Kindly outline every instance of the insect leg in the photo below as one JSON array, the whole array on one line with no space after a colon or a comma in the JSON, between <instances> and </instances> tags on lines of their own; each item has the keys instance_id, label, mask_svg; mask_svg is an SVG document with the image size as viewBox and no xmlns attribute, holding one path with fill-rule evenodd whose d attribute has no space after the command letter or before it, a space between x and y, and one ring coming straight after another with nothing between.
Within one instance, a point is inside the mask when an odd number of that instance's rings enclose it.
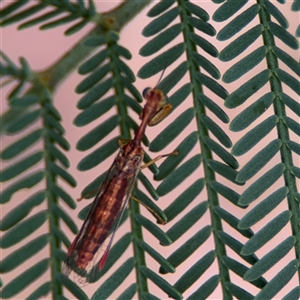
<instances>
[{"instance_id":1,"label":"insect leg","mask_svg":"<svg viewBox=\"0 0 300 300\"><path fill-rule=\"evenodd\" d=\"M159 224L164 224L162 225L166 224L166 221L160 216L152 209L140 200L135 197L131 195L130 197L135 201L144 206L157 220Z\"/></svg>"},{"instance_id":2,"label":"insect leg","mask_svg":"<svg viewBox=\"0 0 300 300\"><path fill-rule=\"evenodd\" d=\"M148 167L159 160L163 158L171 155L175 155L175 156L179 154L179 152L175 150L175 151L172 152L167 154L161 155L158 156L147 163L141 166L141 169L147 168Z\"/></svg>"},{"instance_id":3,"label":"insect leg","mask_svg":"<svg viewBox=\"0 0 300 300\"><path fill-rule=\"evenodd\" d=\"M172 109L172 105L171 104L167 104L163 106L154 116L148 123L147 125L149 126L153 126L156 125L163 120L170 114Z\"/></svg>"},{"instance_id":4,"label":"insect leg","mask_svg":"<svg viewBox=\"0 0 300 300\"><path fill-rule=\"evenodd\" d=\"M86 193L86 194L81 196L81 197L76 199L77 202L80 202L84 199L86 199L91 196L91 197L95 197L95 196L99 189L95 189L91 190L92 191Z\"/></svg>"},{"instance_id":5,"label":"insect leg","mask_svg":"<svg viewBox=\"0 0 300 300\"><path fill-rule=\"evenodd\" d=\"M119 139L118 142L119 147L121 147L127 144L132 140L129 139Z\"/></svg>"}]
</instances>

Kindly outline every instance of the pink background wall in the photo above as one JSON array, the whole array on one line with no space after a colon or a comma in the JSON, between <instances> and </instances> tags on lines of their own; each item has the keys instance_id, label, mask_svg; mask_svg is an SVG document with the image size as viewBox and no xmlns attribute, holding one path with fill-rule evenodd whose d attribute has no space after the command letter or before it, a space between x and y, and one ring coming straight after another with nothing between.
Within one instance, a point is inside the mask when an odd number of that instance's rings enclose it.
<instances>
[{"instance_id":1,"label":"pink background wall","mask_svg":"<svg viewBox=\"0 0 300 300\"><path fill-rule=\"evenodd\" d=\"M62 34L70 25L63 26L53 30L41 31L36 27L21 31L17 31L17 24L1 29L1 48L17 65L20 56L25 57L34 71L45 70L63 54L71 49L74 44L89 31L89 27L70 37L66 37ZM71 163L70 172L76 179L78 183L76 189L66 188L74 199L79 197L81 190L91 181L100 174L98 167L84 173L77 171L76 167L78 163L88 152L82 153L75 149L76 143L81 136L95 126L99 121L94 122L89 126L78 128L73 125L73 121L79 112L75 106L81 96L74 92L75 87L80 83L83 77L74 72L60 87L54 96L57 107L63 117L63 126L66 130L66 138L71 144L71 150L67 155ZM142 28L151 20L146 16L147 8L130 24L121 32L120 44L128 48L134 57L128 64L136 74L140 67L150 59L138 55L139 50L148 40L141 35ZM186 234L171 246L163 248L158 243L151 235L144 231L150 244L154 249L158 249L164 257L167 257L205 224L209 224L209 214L207 214ZM198 259L199 255L213 249L212 235L209 240L183 264L177 268L177 272L166 277L170 283L175 283L180 276ZM163 209L195 180L200 177L203 172L201 167L185 182L171 193L159 200L158 205ZM147 134L150 141L177 116L193 104L191 97L182 105L166 120L156 127L148 128ZM16 270L3 276L4 282L9 282L17 275L22 273L26 268L48 255L48 247ZM273 130L270 135L245 155L237 158L241 168L264 145L266 145L277 136ZM2 217L24 199L30 196L32 191L24 190L14 196L12 200L1 208ZM299 22L299 15L290 11L290 4L278 6L291 24L289 30L293 35ZM229 85L222 84L230 93L238 88L243 81L250 78L266 67L265 63L263 62L239 81ZM239 112L247 107L270 89L267 85L239 109L229 110L223 108L232 120ZM290 234L289 224L284 230L265 247L259 250L257 254L260 257ZM185 294L187 296L197 289L199 285L218 272L216 261L209 272L205 273L198 282L191 287ZM162 228L166 231L171 227L194 206L207 199L205 189L198 198L184 213ZM171 151L181 142L186 135L196 129L195 122L192 123L163 153ZM147 86L155 86L159 76L155 76L146 80L137 79L135 86L141 91ZM221 199L221 206L240 218L244 215L245 211L233 206L225 200ZM211 62L216 64L222 75L234 62L239 61L240 57L231 62L223 63L210 57ZM277 266L265 274L266 279L272 278L277 271L281 269L285 262L289 262L295 253L290 252L290 256L283 259L282 264ZM116 2L95 1L99 11L106 11L118 3ZM228 127L215 120L229 134L234 144L245 132L235 133L229 133ZM201 6L211 14L218 7L209 1L201 1ZM1 91L1 108L3 113L7 107L5 98L10 89L6 88ZM279 154L257 175L260 176L280 161ZM38 287L38 283L25 290L15 299L23 299ZM287 208L287 204L284 203L268 216L268 221ZM2 250L3 257L29 241L25 240L11 248ZM79 228L81 223L76 217L81 208L85 206L87 202L83 201L72 214ZM224 48L226 43L217 41L213 38L204 36L220 50ZM283 182L279 181L259 199L263 199L281 186ZM165 294L149 282L150 288L156 296L164 298ZM1 149L10 144L14 137L5 136L1 141ZM83 288L89 296L97 289L97 283ZM283 47L290 55L299 61L299 52ZM113 160L113 156L101 165L101 172L109 167ZM221 299L221 292L219 288L211 295L210 299ZM117 234L116 241L130 227L127 223ZM134 281L134 272L125 282L125 289ZM47 224L35 232L36 237L47 230ZM151 268L157 271L158 265L147 255L147 260L151 261ZM245 52L250 53L260 45L259 40ZM266 218L260 223L256 224L253 229L255 232L259 230L261 225L266 223ZM218 32L224 25L210 21ZM150 171L145 170L144 172L155 186L158 184L152 180ZM131 255L132 251L130 247L124 255L123 261ZM285 90L295 99L299 98L284 85ZM43 283L50 276L47 272L38 282ZM284 296L290 288L286 287L277 297ZM115 131L113 135L109 136L100 143L103 144L119 132ZM124 288L122 288L113 294L111 299L116 298ZM199 152L199 146L197 145L189 157ZM212 99L216 98L212 92L203 88ZM234 232L228 225L224 224L225 230L230 233ZM261 122L265 116L252 124L251 129ZM257 290L249 284L249 291L255 294ZM295 276L290 284L294 286L298 283ZM72 241L74 237L71 232L65 231ZM299 140L299 137L291 133L292 140ZM241 193L245 187L237 187L237 192ZM31 213L33 214L42 209L41 205ZM225 179L220 178L220 183L229 184ZM216 102L222 107L222 100L218 98ZM233 280L237 284L243 280L238 278ZM168 74L175 67L171 66L166 72ZM246 187L255 181L254 178L247 183ZM266 114L272 114L272 108L270 108ZM287 110L288 114L294 118L294 114ZM228 251L232 257L236 257L229 249ZM178 87L171 91L170 95L179 88ZM43 189L43 184L39 184L39 189ZM3 162L2 167L10 164ZM1 5L6 5L7 1L3 1ZM283 45L281 41L277 41L279 45ZM142 209L148 217L149 213ZM283 64L282 69L288 70ZM115 265L120 266L121 260ZM252 1L246 7L250 6L254 2ZM185 82L189 79L186 75ZM106 119L102 118L101 123ZM230 275L236 278L235 274Z\"/></svg>"}]
</instances>

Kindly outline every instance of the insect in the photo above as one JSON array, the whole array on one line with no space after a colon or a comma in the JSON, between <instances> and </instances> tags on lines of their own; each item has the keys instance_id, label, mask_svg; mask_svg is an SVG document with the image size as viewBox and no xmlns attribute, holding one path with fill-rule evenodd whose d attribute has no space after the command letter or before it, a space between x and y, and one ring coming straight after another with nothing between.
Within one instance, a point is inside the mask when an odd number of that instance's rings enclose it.
<instances>
[{"instance_id":1,"label":"insect","mask_svg":"<svg viewBox=\"0 0 300 300\"><path fill-rule=\"evenodd\" d=\"M147 101L140 117L141 123L133 139L126 144L122 145L113 163L107 173L106 177L96 195L90 210L78 234L74 240L67 254L67 258L64 264L62 272L64 276L69 276L72 270L76 273L80 283L88 282L91 275L93 266L99 258L98 269L101 270L106 262L112 243L114 235L124 211L127 206L136 178L141 168L147 167L162 157L174 154L177 155L176 152L160 156L142 166L144 151L141 144L147 125L153 126L157 124L170 113L172 106L166 103L166 98L161 90L154 88L148 88L143 91L143 96Z\"/></svg>"}]
</instances>

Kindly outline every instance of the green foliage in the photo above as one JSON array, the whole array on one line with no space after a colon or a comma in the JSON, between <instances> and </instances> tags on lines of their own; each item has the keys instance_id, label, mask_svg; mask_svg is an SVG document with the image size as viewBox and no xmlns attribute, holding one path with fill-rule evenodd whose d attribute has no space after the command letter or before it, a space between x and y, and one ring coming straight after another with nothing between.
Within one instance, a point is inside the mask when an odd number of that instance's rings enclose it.
<instances>
[{"instance_id":1,"label":"green foliage","mask_svg":"<svg viewBox=\"0 0 300 300\"><path fill-rule=\"evenodd\" d=\"M97 13L93 1L89 0L88 5L85 5L84 1L77 1L77 3L73 3L70 1L41 1L37 4L31 4L28 8L26 4L30 2L26 0L25 1L21 1L6 6L2 11L1 17L5 19L1 21L1 26L7 26L18 22L22 22L17 29L26 29L33 26L40 25L41 30L49 29L69 23L75 20L81 20L74 25L68 28L65 32L66 35L70 35L75 33L80 30L91 21L93 21L93 17L95 17ZM51 6L51 10L44 13L38 17L34 17L38 13ZM55 19L54 22L50 20Z\"/></svg>"},{"instance_id":2,"label":"green foliage","mask_svg":"<svg viewBox=\"0 0 300 300\"><path fill-rule=\"evenodd\" d=\"M52 299L64 298L65 288L78 299L109 299L126 278L133 280L122 291L117 299L159 299L148 286L149 280L167 297L175 299L202 299L212 297L219 287L223 299L270 299L279 296L283 299L299 299L299 285L295 285L289 290L285 287L293 277L300 276L299 192L296 183L300 176L300 169L296 164L300 154L300 125L299 83L300 65L285 49L298 49L299 26L294 36L286 30L290 24L280 9L281 5L265 0L258 0L255 4L244 1L213 1L215 10L211 16L198 2L161 0L147 12L152 19L142 30L143 36L151 38L140 49L139 54L150 59L138 70L138 77L146 79L167 69L168 74L155 86L164 92L173 108L171 116L177 110L178 116L166 125L158 125L157 135L150 144L146 136L142 141L153 152L160 152L169 145L179 152L166 158L158 167L154 164L149 167L158 186L154 188L149 177L140 172L132 194L153 214L152 218L141 215L139 204L132 199L121 219L119 227L129 218L131 227L114 242L102 271L95 265L88 280L90 284L97 282L97 289L91 297L71 278L61 276L63 262L71 242L62 228L67 228L73 235L77 233L77 222L69 214L77 205L68 191L77 185L69 170L71 164L66 153L70 148L62 122L61 114L54 102L57 85L76 68L84 78L74 89L81 97L75 106L80 110L73 124L78 127L91 126L77 140L76 149L84 154L77 166L78 170L85 171L100 167L103 161L112 159L119 147L119 138L130 139L139 126L135 121L142 111L142 97L134 85L135 77L130 65L131 52L120 43L119 33L125 24L147 5L147 1L128 1L106 13L100 13L92 0L61 1L41 0L34 3L24 0L5 5L1 12L1 26L18 25L18 30L38 25L41 30L67 25L65 35L75 34L89 23L95 27L63 58L43 72L34 72L24 57L16 64L2 51L0 65L2 85L13 85L7 97L8 110L1 116L1 134L12 135L12 142L1 151L0 156L7 163L0 173L1 182L6 182L0 200L2 204L10 203L14 207L3 218L0 227L2 231L1 248L8 249L22 242L20 247L14 249L1 262L0 273L18 272L10 282L5 282L0 295L5 299L16 297L22 290L34 285L35 289L26 299L36 299L51 293ZM91 197L106 177L106 170L102 170L100 175L84 188L82 195ZM182 190L175 199L171 199L164 210L152 201L168 194L180 186ZM229 93L219 82L221 75L217 67L223 62L228 63L234 61L222 77L224 83L235 83L233 91ZM146 231L170 253L166 257L148 241ZM45 249L50 250L21 273L18 268L29 259L33 259ZM17 201L19 191L26 188L32 190L31 196ZM234 145L227 130L228 124L231 131L243 134ZM242 107L231 122L227 112L231 109ZM77 215L82 220L87 217L91 203ZM226 22L218 34L212 22ZM281 263L281 272L265 274L276 265ZM246 154L246 160L239 171L238 157ZM134 256L125 258L121 256L131 246ZM147 253L160 267L158 271L146 258ZM289 235L279 236L286 225L292 229ZM50 277L37 285L36 280L48 272ZM219 52L216 45L228 40L228 45ZM46 225L47 231L33 238L33 234ZM154 223L153 217L160 223L168 223L168 230ZM291 9L299 11L299 1L294 0ZM257 251L267 247L266 254L256 256ZM274 237L281 239L276 245L269 242ZM145 152L144 163L151 161L151 157ZM285 266L281 260L292 252ZM286 208L278 213L278 206L286 203ZM178 276L175 281L169 276L171 272ZM188 270L183 269L184 265L193 262ZM263 143L276 130L272 139ZM197 129L188 130L193 123ZM114 265L118 268L114 272L110 270ZM232 272L242 279L238 281Z\"/></svg>"}]
</instances>

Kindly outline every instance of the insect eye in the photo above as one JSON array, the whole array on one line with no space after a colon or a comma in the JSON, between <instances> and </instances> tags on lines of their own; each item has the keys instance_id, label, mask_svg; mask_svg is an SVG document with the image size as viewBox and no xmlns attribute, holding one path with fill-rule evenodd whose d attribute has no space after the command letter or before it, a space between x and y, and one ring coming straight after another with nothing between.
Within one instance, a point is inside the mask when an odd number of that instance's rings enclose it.
<instances>
[{"instance_id":1,"label":"insect eye","mask_svg":"<svg viewBox=\"0 0 300 300\"><path fill-rule=\"evenodd\" d=\"M145 98L146 95L149 90L152 90L150 89L152 88L148 87L144 89L142 93L143 97Z\"/></svg>"}]
</instances>

